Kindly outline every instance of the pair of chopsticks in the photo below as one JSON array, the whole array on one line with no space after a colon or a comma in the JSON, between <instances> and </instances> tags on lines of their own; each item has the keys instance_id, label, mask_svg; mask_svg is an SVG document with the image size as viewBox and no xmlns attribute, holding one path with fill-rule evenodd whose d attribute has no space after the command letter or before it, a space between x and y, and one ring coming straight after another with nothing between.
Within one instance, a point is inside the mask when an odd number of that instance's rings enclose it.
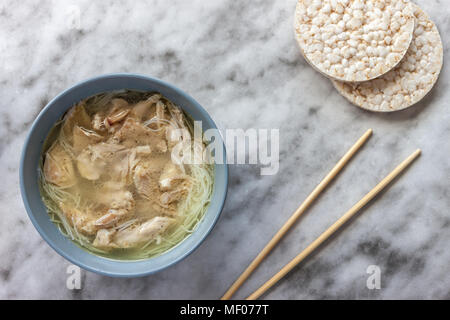
<instances>
[{"instance_id":1,"label":"pair of chopsticks","mask_svg":"<svg viewBox=\"0 0 450 320\"><path fill-rule=\"evenodd\" d=\"M246 298L249 300L253 300L258 298L274 285L325 241L378 194L416 159L420 154L422 150L418 149L407 158L350 209L315 240L305 249L258 289ZM288 231L325 188L349 161L353 156L364 144L372 134L372 129L368 129L339 161L327 175L317 186L281 228L227 291L221 299L226 300L230 299L233 295L247 279Z\"/></svg>"}]
</instances>

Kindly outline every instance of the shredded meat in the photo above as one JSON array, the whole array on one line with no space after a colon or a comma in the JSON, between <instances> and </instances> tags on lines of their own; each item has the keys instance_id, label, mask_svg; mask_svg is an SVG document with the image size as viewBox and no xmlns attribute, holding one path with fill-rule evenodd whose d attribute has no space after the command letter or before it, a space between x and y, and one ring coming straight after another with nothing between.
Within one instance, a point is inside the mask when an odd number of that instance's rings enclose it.
<instances>
[{"instance_id":1,"label":"shredded meat","mask_svg":"<svg viewBox=\"0 0 450 320\"><path fill-rule=\"evenodd\" d=\"M59 202L58 205L68 222L79 232L92 238L92 244L96 247L109 250L116 248L129 248L148 243L164 233L176 220L179 205L186 197L190 183L190 178L182 165L172 163L171 151L179 142L183 143L188 134L183 113L158 94L154 94L144 100L130 102L122 98L115 98L90 113L84 102L78 104L68 111L64 118L60 134L64 144L57 140L46 153L43 170L44 177L48 182L66 190L74 196L70 203Z\"/></svg>"}]
</instances>

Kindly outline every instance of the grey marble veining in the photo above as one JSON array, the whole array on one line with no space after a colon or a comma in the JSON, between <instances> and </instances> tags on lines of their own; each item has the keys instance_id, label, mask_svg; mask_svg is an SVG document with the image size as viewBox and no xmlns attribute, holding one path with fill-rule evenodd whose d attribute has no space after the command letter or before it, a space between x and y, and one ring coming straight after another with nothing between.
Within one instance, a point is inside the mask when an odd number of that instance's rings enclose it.
<instances>
[{"instance_id":1,"label":"grey marble veining","mask_svg":"<svg viewBox=\"0 0 450 320\"><path fill-rule=\"evenodd\" d=\"M424 152L417 162L343 230L265 295L269 299L337 299L450 298L450 195L450 108L449 73L445 64L438 83L430 95L414 107L398 113L380 114L366 112L350 104L336 92L329 81L309 67L301 56L293 35L293 14L296 0L235 1L231 0L155 1L21 1L3 0L0 4L0 233L0 298L98 299L103 298L136 299L214 299L220 296L346 150L368 128L374 128L374 136L303 217L237 294L235 298L244 298L289 261L358 200L397 164L419 146ZM182 88L198 100L208 111L221 128L280 128L280 170L276 176L260 176L258 167L247 165L231 166L229 194L221 219L210 236L195 252L182 262L153 276L134 279L114 279L83 271L82 289L71 291L66 288L68 262L51 249L40 237L27 217L19 192L18 177L19 158L25 136L32 122L45 104L62 90L86 78L110 72L137 72L161 78ZM450 45L450 7L441 0L416 0L418 4L432 17L440 30L445 49ZM368 265L378 265L381 270L381 290L369 290L366 286ZM79 27L71 22L78 9L81 14ZM450 54L445 50L444 62Z\"/></svg>"}]
</instances>

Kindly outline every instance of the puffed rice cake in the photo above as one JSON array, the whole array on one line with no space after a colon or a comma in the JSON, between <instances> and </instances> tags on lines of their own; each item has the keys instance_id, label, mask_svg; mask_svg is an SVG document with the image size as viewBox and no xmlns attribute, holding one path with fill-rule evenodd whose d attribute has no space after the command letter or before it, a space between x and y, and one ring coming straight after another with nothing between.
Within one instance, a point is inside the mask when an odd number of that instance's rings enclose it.
<instances>
[{"instance_id":1,"label":"puffed rice cake","mask_svg":"<svg viewBox=\"0 0 450 320\"><path fill-rule=\"evenodd\" d=\"M346 83L338 81L332 81L337 90L352 103L362 108L373 111L387 112L401 110L406 108L418 102L430 91L438 79L443 63L443 46L439 32L435 24L430 20L429 16L425 13L416 5L412 3L416 24L413 40L407 53L398 66L393 70L377 79L361 83Z\"/></svg>"},{"instance_id":2,"label":"puffed rice cake","mask_svg":"<svg viewBox=\"0 0 450 320\"><path fill-rule=\"evenodd\" d=\"M296 7L294 27L297 41L306 60L317 70L329 78L342 81L359 82L370 80L378 77L392 70L402 59L406 53L411 42L414 29L414 18L410 2L406 0L299 0Z\"/></svg>"}]
</instances>

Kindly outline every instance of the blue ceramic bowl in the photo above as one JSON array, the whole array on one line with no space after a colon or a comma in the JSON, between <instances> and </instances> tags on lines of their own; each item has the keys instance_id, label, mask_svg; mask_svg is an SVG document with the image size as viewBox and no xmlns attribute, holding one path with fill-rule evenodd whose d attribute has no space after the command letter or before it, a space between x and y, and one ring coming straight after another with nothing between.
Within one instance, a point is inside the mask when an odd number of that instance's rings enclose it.
<instances>
[{"instance_id":1,"label":"blue ceramic bowl","mask_svg":"<svg viewBox=\"0 0 450 320\"><path fill-rule=\"evenodd\" d=\"M91 79L76 85L60 94L47 104L34 122L26 139L22 154L20 169L20 182L21 192L25 207L32 222L37 230L46 242L61 255L73 263L87 270L105 275L119 277L134 277L148 275L164 269L178 262L187 256L199 246L213 228L221 213L226 197L228 182L228 169L226 164L215 164L215 184L211 203L202 221L194 232L178 245L162 255L144 260L132 261L126 261L114 260L97 256L82 249L61 234L57 228L51 221L41 198L38 186L38 169L43 143L52 127L71 106L85 98L103 92L125 89L148 91L157 91L182 108L196 120L202 121L203 130L217 127L206 111L191 97L176 87L157 79L141 75L129 74L110 74ZM225 156L225 146L222 152Z\"/></svg>"}]
</instances>

